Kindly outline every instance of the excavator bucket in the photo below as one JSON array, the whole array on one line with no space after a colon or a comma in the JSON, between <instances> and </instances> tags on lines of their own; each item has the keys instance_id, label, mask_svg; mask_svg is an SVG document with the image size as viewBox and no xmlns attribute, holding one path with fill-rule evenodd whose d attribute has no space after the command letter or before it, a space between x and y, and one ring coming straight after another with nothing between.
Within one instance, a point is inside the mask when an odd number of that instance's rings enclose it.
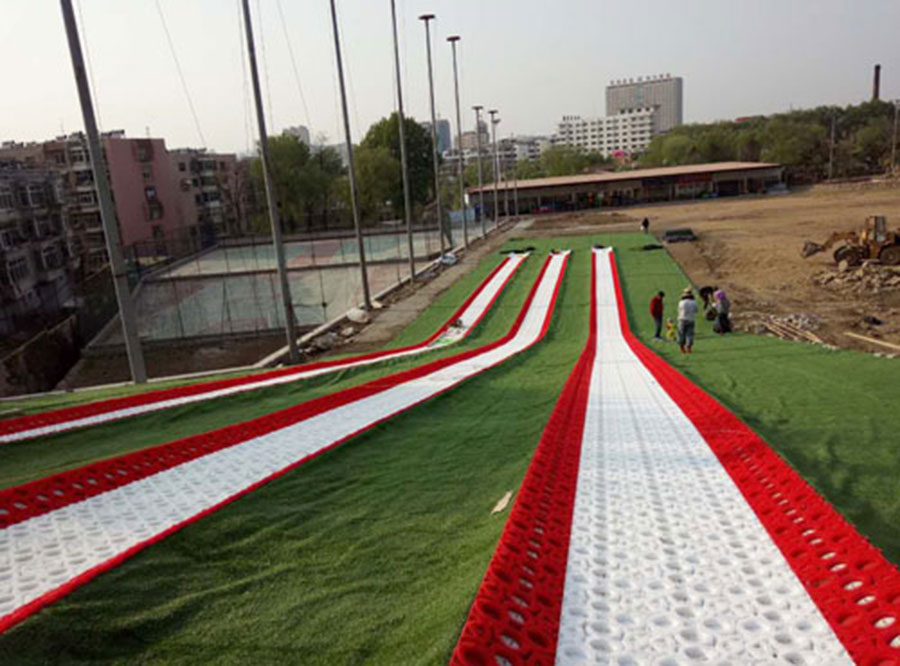
<instances>
[{"instance_id":1,"label":"excavator bucket","mask_svg":"<svg viewBox=\"0 0 900 666\"><path fill-rule=\"evenodd\" d=\"M825 249L823 245L811 241L807 241L803 246L801 250L801 255L803 258L807 258L820 252L821 252Z\"/></svg>"}]
</instances>

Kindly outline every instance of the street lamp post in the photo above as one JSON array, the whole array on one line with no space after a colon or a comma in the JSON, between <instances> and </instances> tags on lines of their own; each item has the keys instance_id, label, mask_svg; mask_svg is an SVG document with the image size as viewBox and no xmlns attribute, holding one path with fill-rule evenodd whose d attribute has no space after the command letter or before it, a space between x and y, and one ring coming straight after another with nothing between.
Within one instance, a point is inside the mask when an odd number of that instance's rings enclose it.
<instances>
[{"instance_id":1,"label":"street lamp post","mask_svg":"<svg viewBox=\"0 0 900 666\"><path fill-rule=\"evenodd\" d=\"M500 121L496 116L499 110L493 109L488 111L491 118L491 129L493 152L493 179L494 183L493 194L493 215L496 229L499 225L498 213L499 209L498 184L499 178L499 163L497 150L496 133L496 126Z\"/></svg>"},{"instance_id":2,"label":"street lamp post","mask_svg":"<svg viewBox=\"0 0 900 666\"><path fill-rule=\"evenodd\" d=\"M405 221L407 230L410 278L411 283L415 281L415 264L412 228L411 198L408 171L408 161L405 137L405 121L398 41L395 0L391 0L391 9L393 32L393 39L397 87L399 136L404 204Z\"/></svg>"},{"instance_id":3,"label":"street lamp post","mask_svg":"<svg viewBox=\"0 0 900 666\"><path fill-rule=\"evenodd\" d=\"M365 309L371 311L372 305L368 281L364 244L361 229L361 224L356 183L354 158L344 77L337 19L336 13L335 0L330 1L335 50L343 117L348 163L348 170L351 199L351 205L359 256Z\"/></svg>"},{"instance_id":4,"label":"street lamp post","mask_svg":"<svg viewBox=\"0 0 900 666\"><path fill-rule=\"evenodd\" d=\"M456 113L457 137L458 175L459 184L460 206L462 213L464 247L468 249L468 243L467 220L465 198L464 173L464 166L462 148L462 135L458 76L457 53L457 43L461 38L456 35L447 37L447 41L451 44L453 60L454 84Z\"/></svg>"},{"instance_id":5,"label":"street lamp post","mask_svg":"<svg viewBox=\"0 0 900 666\"><path fill-rule=\"evenodd\" d=\"M481 153L482 153L481 134L480 130L481 124L481 111L484 107L480 105L473 106L476 116L476 134L477 156L477 166L479 193L479 199L480 211L479 215L482 229L482 238L486 237L486 229L484 215L484 201Z\"/></svg>"},{"instance_id":6,"label":"street lamp post","mask_svg":"<svg viewBox=\"0 0 900 666\"><path fill-rule=\"evenodd\" d=\"M61 7L88 144L90 161L100 209L100 218L106 242L107 250L129 367L133 382L137 384L147 383L147 376L145 361L140 341L135 310L129 286L115 214L115 207L109 182L91 94L75 17L71 0L61 0Z\"/></svg>"},{"instance_id":7,"label":"street lamp post","mask_svg":"<svg viewBox=\"0 0 900 666\"><path fill-rule=\"evenodd\" d=\"M436 212L441 243L441 254L446 253L445 242L449 242L449 250L453 248L452 235L449 229L445 229L443 222L439 173L439 159L434 90L434 83L430 35L430 21L435 18L435 14L424 14L418 17L425 25L427 59L429 82L432 145Z\"/></svg>"}]
</instances>

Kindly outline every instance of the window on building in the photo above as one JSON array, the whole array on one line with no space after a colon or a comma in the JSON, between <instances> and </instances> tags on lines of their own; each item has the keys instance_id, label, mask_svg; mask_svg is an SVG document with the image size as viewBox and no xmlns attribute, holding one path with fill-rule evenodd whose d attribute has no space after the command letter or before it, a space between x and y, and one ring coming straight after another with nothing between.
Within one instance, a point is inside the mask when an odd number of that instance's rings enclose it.
<instances>
[{"instance_id":1,"label":"window on building","mask_svg":"<svg viewBox=\"0 0 900 666\"><path fill-rule=\"evenodd\" d=\"M97 199L96 192L92 191L90 192L84 192L78 193L77 198L78 203L88 205L97 204Z\"/></svg>"},{"instance_id":2,"label":"window on building","mask_svg":"<svg viewBox=\"0 0 900 666\"><path fill-rule=\"evenodd\" d=\"M184 162L180 162L179 161L178 166L179 171L183 172L186 171L186 163Z\"/></svg>"},{"instance_id":3,"label":"window on building","mask_svg":"<svg viewBox=\"0 0 900 666\"><path fill-rule=\"evenodd\" d=\"M149 182L153 180L153 176L152 165L147 164L142 167L142 177L145 182Z\"/></svg>"},{"instance_id":4,"label":"window on building","mask_svg":"<svg viewBox=\"0 0 900 666\"><path fill-rule=\"evenodd\" d=\"M220 161L219 164L219 166L220 170L225 171L226 169L226 164L224 161Z\"/></svg>"},{"instance_id":5,"label":"window on building","mask_svg":"<svg viewBox=\"0 0 900 666\"><path fill-rule=\"evenodd\" d=\"M83 163L87 161L85 153L80 150L72 151L70 155L72 163Z\"/></svg>"},{"instance_id":6,"label":"window on building","mask_svg":"<svg viewBox=\"0 0 900 666\"><path fill-rule=\"evenodd\" d=\"M148 216L149 220L155 220L160 219L163 215L163 211L162 206L158 204L151 204L148 208Z\"/></svg>"},{"instance_id":7,"label":"window on building","mask_svg":"<svg viewBox=\"0 0 900 666\"><path fill-rule=\"evenodd\" d=\"M43 265L47 270L58 268L62 265L61 257L56 244L43 248L41 253Z\"/></svg>"},{"instance_id":8,"label":"window on building","mask_svg":"<svg viewBox=\"0 0 900 666\"><path fill-rule=\"evenodd\" d=\"M0 210L7 209L12 209L14 206L14 200L12 192L9 188L0 189Z\"/></svg>"},{"instance_id":9,"label":"window on building","mask_svg":"<svg viewBox=\"0 0 900 666\"><path fill-rule=\"evenodd\" d=\"M18 204L23 207L31 207L31 202L28 193L27 189L23 187L19 187L17 191L17 196Z\"/></svg>"},{"instance_id":10,"label":"window on building","mask_svg":"<svg viewBox=\"0 0 900 666\"><path fill-rule=\"evenodd\" d=\"M146 186L145 189L145 198L149 201L155 201L157 198L157 192L155 186Z\"/></svg>"},{"instance_id":11,"label":"window on building","mask_svg":"<svg viewBox=\"0 0 900 666\"><path fill-rule=\"evenodd\" d=\"M23 257L11 260L7 265L7 271L11 282L15 283L27 278L30 272L27 260Z\"/></svg>"}]
</instances>

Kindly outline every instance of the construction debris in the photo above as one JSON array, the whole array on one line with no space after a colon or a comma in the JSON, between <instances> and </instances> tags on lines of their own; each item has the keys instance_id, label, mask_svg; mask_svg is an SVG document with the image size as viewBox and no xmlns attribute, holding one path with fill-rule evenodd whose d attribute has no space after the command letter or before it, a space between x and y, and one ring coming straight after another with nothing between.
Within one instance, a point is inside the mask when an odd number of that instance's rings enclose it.
<instances>
[{"instance_id":1,"label":"construction debris","mask_svg":"<svg viewBox=\"0 0 900 666\"><path fill-rule=\"evenodd\" d=\"M878 294L882 291L900 289L900 267L894 266L886 266L871 262L867 262L855 269L845 268L841 270L840 265L837 270L829 269L815 273L811 278L813 283L833 291L852 294Z\"/></svg>"}]
</instances>

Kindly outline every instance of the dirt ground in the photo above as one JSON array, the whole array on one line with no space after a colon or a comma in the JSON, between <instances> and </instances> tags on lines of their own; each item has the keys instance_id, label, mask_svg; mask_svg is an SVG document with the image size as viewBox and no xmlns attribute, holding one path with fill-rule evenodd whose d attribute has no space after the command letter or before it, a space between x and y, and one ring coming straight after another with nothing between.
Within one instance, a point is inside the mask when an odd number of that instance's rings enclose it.
<instances>
[{"instance_id":1,"label":"dirt ground","mask_svg":"<svg viewBox=\"0 0 900 666\"><path fill-rule=\"evenodd\" d=\"M892 350L849 337L848 331L900 345L900 271L878 266L839 274L829 251L804 260L798 252L806 239L821 243L834 231L848 231L861 228L867 215L887 215L889 229L900 229L900 181L819 186L781 196L752 197L630 208L620 213L580 212L562 216L536 218L527 231L530 236L552 233L587 233L600 230L638 230L639 221L648 216L654 235L673 228L690 227L698 237L698 242L667 245L668 249L696 285L714 285L724 289L732 300L736 325L747 330L762 332L761 322L773 319L794 323L832 345L890 354ZM882 324L866 323L865 317L875 317Z\"/></svg>"}]
</instances>

